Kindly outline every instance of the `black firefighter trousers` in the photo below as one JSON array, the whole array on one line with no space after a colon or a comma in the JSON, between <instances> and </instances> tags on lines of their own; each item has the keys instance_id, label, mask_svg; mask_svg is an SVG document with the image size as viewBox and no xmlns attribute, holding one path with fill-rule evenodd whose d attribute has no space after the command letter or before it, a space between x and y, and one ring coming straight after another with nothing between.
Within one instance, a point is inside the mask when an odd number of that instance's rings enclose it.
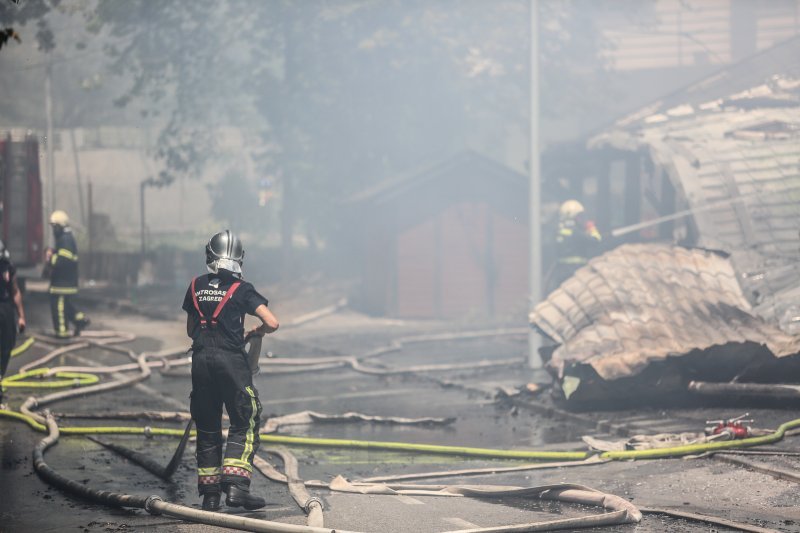
<instances>
[{"instance_id":1,"label":"black firefighter trousers","mask_svg":"<svg viewBox=\"0 0 800 533\"><path fill-rule=\"evenodd\" d=\"M60 294L51 292L49 295L50 301L51 315L56 337L71 337L72 335L68 330L70 323L74 324L78 321L85 320L85 315L76 309L73 302L74 298L74 294Z\"/></svg>"},{"instance_id":2,"label":"black firefighter trousers","mask_svg":"<svg viewBox=\"0 0 800 533\"><path fill-rule=\"evenodd\" d=\"M253 468L253 458L259 446L260 417L262 409L257 392L253 385L251 371L245 354L213 347L205 347L192 354L192 388L190 409L197 428L198 493L218 492L231 484L248 491ZM222 433L222 411L223 403L230 419L230 426L223 460Z\"/></svg>"},{"instance_id":3,"label":"black firefighter trousers","mask_svg":"<svg viewBox=\"0 0 800 533\"><path fill-rule=\"evenodd\" d=\"M10 301L6 302L0 302L0 382L4 376L10 360L11 352L14 347L16 340L17 322L14 303ZM0 387L0 402L2 402L3 392L1 384Z\"/></svg>"}]
</instances>

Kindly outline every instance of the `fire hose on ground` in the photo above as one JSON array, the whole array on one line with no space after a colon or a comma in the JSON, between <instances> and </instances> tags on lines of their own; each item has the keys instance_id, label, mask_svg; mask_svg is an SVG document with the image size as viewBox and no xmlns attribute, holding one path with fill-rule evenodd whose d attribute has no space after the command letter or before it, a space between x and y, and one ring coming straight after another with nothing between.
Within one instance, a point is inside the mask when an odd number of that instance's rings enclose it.
<instances>
[{"instance_id":1,"label":"fire hose on ground","mask_svg":"<svg viewBox=\"0 0 800 533\"><path fill-rule=\"evenodd\" d=\"M51 433L36 447L39 452L36 456L44 477L53 473L43 460L44 450L57 440L59 430L51 416L43 417L31 409L75 396L102 392L131 385L148 377L152 367L169 367L165 354L177 354L183 352L174 350L157 354L136 354L131 351L109 345L133 339L131 335L107 333L95 335L99 340L86 342L79 342L52 351L42 358L22 368L31 373L31 368L44 363L63 353L92 346L122 353L137 361L131 365L124 365L126 370L139 369L138 375L98 385L91 385L85 375L76 383L73 375L71 385L83 385L83 388L49 395L39 398L28 398L19 413L11 411L0 411L0 415L24 421L37 430ZM564 452L511 450L497 450L478 448L402 443L393 443L269 435L262 435L262 441L293 445L344 447L351 448L393 450L492 458L543 460L548 461L560 460L582 464L591 464L590 453L568 451ZM623 459L645 459L686 455L702 452L768 444L779 441L787 430L800 426L800 419L784 423L771 435L736 441L717 442L646 451L604 452L594 463ZM77 427L63 428L61 432L67 434L131 434L180 436L184 431L167 428L103 427ZM190 515L205 519L207 514L218 517L218 513L209 513L166 503L157 498L151 500L150 509L163 512L171 516L184 517ZM120 506L122 501L140 503L137 497L122 495L124 500L112 500L120 495L116 495L108 502ZM250 529L254 531L317 531L307 529ZM304 500L314 508L313 499L300 494L295 500ZM45 375L57 371L40 369L38 373L26 374L32 376ZM479 531L511 531L507 529L488 528ZM69 483L54 482L69 491ZM152 356L163 358L159 361L147 361ZM295 494L300 486L294 483ZM230 524L223 524L229 527L238 527ZM528 488L518 488L522 490L535 490ZM205 523L222 524L200 520ZM118 365L113 371L121 370ZM255 520L263 525L265 521ZM292 479L296 480L297 476L293 474ZM21 382L22 378L13 381ZM629 511L628 520L632 516Z\"/></svg>"},{"instance_id":2,"label":"fire hose on ground","mask_svg":"<svg viewBox=\"0 0 800 533\"><path fill-rule=\"evenodd\" d=\"M45 413L44 420L49 435L38 443L34 450L34 468L42 478L61 489L94 502L117 507L131 507L144 509L155 515L164 515L207 524L250 531L274 533L349 533L343 530L318 527L311 522L322 524L322 502L309 496L303 483L296 475L284 478L289 485L292 495L309 513L309 526L298 526L276 522L202 511L184 506L166 502L159 496L139 496L96 490L60 474L44 461L44 452L59 440L59 428L51 414ZM591 527L639 522L642 514L627 500L577 485L557 484L543 487L513 488L503 491L464 487L459 488L461 496L486 497L534 495L538 498L600 506L611 512L584 517L555 520L539 523L466 530L457 533L481 532L542 531L582 527ZM297 473L297 462L289 453L280 453L289 473Z\"/></svg>"},{"instance_id":3,"label":"fire hose on ground","mask_svg":"<svg viewBox=\"0 0 800 533\"><path fill-rule=\"evenodd\" d=\"M17 346L12 349L11 353L11 357L17 357L23 353L32 346L35 341L34 337L29 337L26 339Z\"/></svg>"},{"instance_id":4,"label":"fire hose on ground","mask_svg":"<svg viewBox=\"0 0 800 533\"><path fill-rule=\"evenodd\" d=\"M771 444L780 441L789 429L800 428L800 418L782 424L773 432L764 436L728 441L719 441L647 450L608 451L596 454L586 451L557 451L511 450L411 443L304 437L260 433L261 443L289 445L386 451L395 451L492 459L505 459L551 461L585 461L593 457L611 460L637 460L681 457L722 450L731 450ZM171 428L120 426L82 426L61 428L61 433L87 435L98 434L182 436L185 430ZM38 399L31 397L21 407L22 413L0 409L0 415L24 421L37 431L46 431L44 425L33 418L31 409L55 401L46 397Z\"/></svg>"},{"instance_id":5,"label":"fire hose on ground","mask_svg":"<svg viewBox=\"0 0 800 533\"><path fill-rule=\"evenodd\" d=\"M49 414L44 418L49 434L36 445L33 456L34 468L39 475L48 482L70 493L94 502L116 507L130 507L144 509L154 515L164 515L200 523L249 531L272 533L335 533L335 530L298 526L204 511L166 502L160 496L138 496L93 489L79 482L70 479L57 472L44 461L44 454L47 449L57 443L59 436L59 429L53 417ZM346 533L340 529L338 533Z\"/></svg>"},{"instance_id":6,"label":"fire hose on ground","mask_svg":"<svg viewBox=\"0 0 800 533\"><path fill-rule=\"evenodd\" d=\"M64 478L51 469L44 461L43 457L45 449L57 441L59 432L55 421L49 413L45 413L45 418L31 409L72 397L89 394L103 392L130 385L149 376L150 368L147 364L147 357L144 353L137 357L132 351L120 349L112 349L136 359L140 370L139 375L77 390L60 392L39 398L29 397L20 409L22 414L13 413L13 417L23 419L36 429L48 429L50 434L40 444L35 455L35 469L44 477L61 488L106 504L117 505L130 505L140 507L141 499L133 496L104 492L96 493L79 483ZM254 531L299 531L292 526L288 528L282 524L272 524L265 521L243 522L241 518L220 517L217 513L208 513L166 503L156 496L145 500L145 507L148 511L162 513L212 524L248 529ZM618 524L620 520L639 521L641 516L632 505L620 499L631 509L618 510L596 517L585 517L585 519L571 519L567 521L553 521L552 526L557 529L559 524L569 524L569 528L602 524ZM161 427L154 431L149 428L122 428L101 427L97 428L69 428L77 429L82 433L107 433L119 431L126 433L140 431L146 434L175 434L176 430L164 431ZM321 505L317 506L313 498L305 498L305 508L311 520L321 522ZM293 488L293 495L298 498L301 490L295 482ZM31 365L52 359L52 353ZM584 503L597 502L594 495ZM312 532L318 530L312 527L300 530ZM57 353L66 353L66 349L57 349ZM612 502L614 498L604 494L603 502L607 496ZM109 349L105 344L97 346ZM287 459L290 468L293 463ZM498 531L508 530L504 528Z\"/></svg>"}]
</instances>

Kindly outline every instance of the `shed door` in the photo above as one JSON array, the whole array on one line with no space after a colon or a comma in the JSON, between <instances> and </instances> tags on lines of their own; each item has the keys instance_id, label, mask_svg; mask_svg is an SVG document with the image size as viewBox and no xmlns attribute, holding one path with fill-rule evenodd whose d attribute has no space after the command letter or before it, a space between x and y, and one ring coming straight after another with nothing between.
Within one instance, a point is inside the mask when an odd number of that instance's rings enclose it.
<instances>
[{"instance_id":1,"label":"shed door","mask_svg":"<svg viewBox=\"0 0 800 533\"><path fill-rule=\"evenodd\" d=\"M484 316L491 313L493 303L487 300L487 270L489 258L494 259L488 252L492 244L487 239L487 225L489 209L485 203L465 203L451 206L434 217L402 232L397 238L397 316L411 318L453 318L471 315Z\"/></svg>"},{"instance_id":2,"label":"shed door","mask_svg":"<svg viewBox=\"0 0 800 533\"><path fill-rule=\"evenodd\" d=\"M432 318L437 317L436 301L436 259L437 251L435 230L437 225L437 219L431 219L404 231L397 237L397 275L396 298L396 316L411 318Z\"/></svg>"}]
</instances>

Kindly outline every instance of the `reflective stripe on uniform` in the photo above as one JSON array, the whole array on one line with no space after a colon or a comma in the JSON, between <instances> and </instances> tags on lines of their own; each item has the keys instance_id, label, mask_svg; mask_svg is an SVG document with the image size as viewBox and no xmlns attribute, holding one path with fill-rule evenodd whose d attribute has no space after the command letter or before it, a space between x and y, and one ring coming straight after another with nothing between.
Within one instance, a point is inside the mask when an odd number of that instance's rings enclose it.
<instances>
[{"instance_id":1,"label":"reflective stripe on uniform","mask_svg":"<svg viewBox=\"0 0 800 533\"><path fill-rule=\"evenodd\" d=\"M575 256L568 256L570 257L559 258L558 261L561 264L568 264L572 265L579 264L583 264L587 263L587 259L585 257Z\"/></svg>"},{"instance_id":2,"label":"reflective stripe on uniform","mask_svg":"<svg viewBox=\"0 0 800 533\"><path fill-rule=\"evenodd\" d=\"M65 300L64 296L59 296L57 300L57 307L58 329L58 335L63 336L67 331L66 325L65 308L64 302Z\"/></svg>"},{"instance_id":3,"label":"reflective stripe on uniform","mask_svg":"<svg viewBox=\"0 0 800 533\"><path fill-rule=\"evenodd\" d=\"M254 431L256 423L257 411L258 411L255 394L250 386L244 387L250 396L251 402L251 413L248 430L246 434L245 446L241 460L244 461L248 461L249 457L253 452L254 436L255 435Z\"/></svg>"},{"instance_id":4,"label":"reflective stripe on uniform","mask_svg":"<svg viewBox=\"0 0 800 533\"><path fill-rule=\"evenodd\" d=\"M221 467L210 467L208 468L198 468L197 471L199 476L206 476L221 475Z\"/></svg>"},{"instance_id":5,"label":"reflective stripe on uniform","mask_svg":"<svg viewBox=\"0 0 800 533\"><path fill-rule=\"evenodd\" d=\"M69 250L65 248L61 248L57 250L57 255L73 261L77 261L78 260L78 256Z\"/></svg>"},{"instance_id":6,"label":"reflective stripe on uniform","mask_svg":"<svg viewBox=\"0 0 800 533\"><path fill-rule=\"evenodd\" d=\"M50 294L71 295L78 293L78 287L64 287L52 286L48 289Z\"/></svg>"},{"instance_id":7,"label":"reflective stripe on uniform","mask_svg":"<svg viewBox=\"0 0 800 533\"><path fill-rule=\"evenodd\" d=\"M225 458L223 461L223 467L236 467L244 469L252 473L252 466L246 460L242 460L234 458Z\"/></svg>"},{"instance_id":8,"label":"reflective stripe on uniform","mask_svg":"<svg viewBox=\"0 0 800 533\"><path fill-rule=\"evenodd\" d=\"M560 227L556 240L558 243L562 243L573 235L573 230L569 228Z\"/></svg>"}]
</instances>

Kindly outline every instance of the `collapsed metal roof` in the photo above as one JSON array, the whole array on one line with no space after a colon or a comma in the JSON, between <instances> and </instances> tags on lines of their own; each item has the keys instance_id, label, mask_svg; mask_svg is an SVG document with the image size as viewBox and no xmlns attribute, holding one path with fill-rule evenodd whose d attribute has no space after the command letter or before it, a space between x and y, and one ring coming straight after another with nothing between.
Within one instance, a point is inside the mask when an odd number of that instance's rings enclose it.
<instances>
[{"instance_id":1,"label":"collapsed metal roof","mask_svg":"<svg viewBox=\"0 0 800 533\"><path fill-rule=\"evenodd\" d=\"M786 334L756 315L740 288L732 263L726 258L710 251L683 248L664 244L627 244L592 260L539 304L530 315L530 322L557 345L548 364L562 378L575 366L588 365L603 379L612 380L637 374L653 362L686 355L698 350L733 344L754 343L763 345L777 358L800 352L800 338Z\"/></svg>"},{"instance_id":2,"label":"collapsed metal roof","mask_svg":"<svg viewBox=\"0 0 800 533\"><path fill-rule=\"evenodd\" d=\"M698 246L729 252L747 297L756 307L757 312L769 320L785 323L800 312L796 306L800 280L800 78L774 76L765 83L744 91L697 105L681 105L640 118L596 137L589 142L591 147L609 146L631 150L648 150L654 162L666 169L674 186L681 192L689 205L700 234Z\"/></svg>"},{"instance_id":3,"label":"collapsed metal roof","mask_svg":"<svg viewBox=\"0 0 800 533\"><path fill-rule=\"evenodd\" d=\"M800 352L800 320L800 72L800 38L776 47L783 69L772 70L771 77L742 89L742 77L748 72L739 65L732 68L738 83L724 84L725 75L716 76L685 91L683 102L667 98L619 121L614 127L590 140L587 146L648 153L654 163L663 168L689 208L683 215L693 217L698 230L698 249L689 250L664 244L626 245L591 261L535 308L530 317L531 323L556 344L550 361L568 398L589 368L605 381L646 374L655 380L663 367L645 370L651 363L711 352L723 355L715 379L732 379L752 357L782 358ZM732 94L719 94L722 87L737 91ZM721 369L726 364L740 370Z\"/></svg>"}]
</instances>

